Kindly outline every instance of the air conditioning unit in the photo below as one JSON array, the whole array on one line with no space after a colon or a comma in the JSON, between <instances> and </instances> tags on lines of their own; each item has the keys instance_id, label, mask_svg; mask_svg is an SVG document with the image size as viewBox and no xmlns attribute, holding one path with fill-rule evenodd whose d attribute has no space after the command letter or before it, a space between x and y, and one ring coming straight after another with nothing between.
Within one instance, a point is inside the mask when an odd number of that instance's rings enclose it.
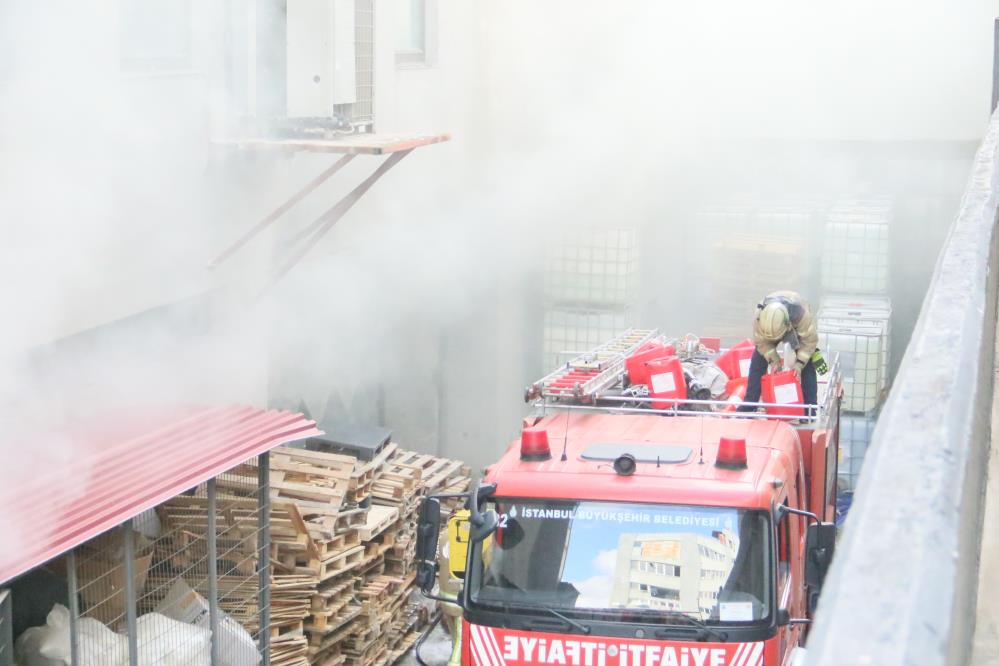
<instances>
[{"instance_id":1,"label":"air conditioning unit","mask_svg":"<svg viewBox=\"0 0 999 666\"><path fill-rule=\"evenodd\" d=\"M373 0L287 0L286 87L287 118L292 124L309 125L337 130L371 131L372 117L373 49Z\"/></svg>"}]
</instances>

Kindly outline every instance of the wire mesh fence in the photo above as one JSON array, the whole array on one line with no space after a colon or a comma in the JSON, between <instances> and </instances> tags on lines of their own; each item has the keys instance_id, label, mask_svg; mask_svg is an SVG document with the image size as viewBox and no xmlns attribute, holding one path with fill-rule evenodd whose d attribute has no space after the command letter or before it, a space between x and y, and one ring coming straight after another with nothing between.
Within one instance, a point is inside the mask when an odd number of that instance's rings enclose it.
<instances>
[{"instance_id":1,"label":"wire mesh fence","mask_svg":"<svg viewBox=\"0 0 999 666\"><path fill-rule=\"evenodd\" d=\"M548 303L586 308L619 308L629 306L637 300L639 259L638 231L634 228L592 228L587 229L573 229L570 235L551 245L547 252L545 274L545 298Z\"/></svg>"},{"instance_id":2,"label":"wire mesh fence","mask_svg":"<svg viewBox=\"0 0 999 666\"><path fill-rule=\"evenodd\" d=\"M255 459L179 495L76 548L62 560L70 590L68 615L71 664L222 664L226 666L252 666L269 663L270 637L268 598L270 575L269 541L270 517L266 465Z\"/></svg>"},{"instance_id":3,"label":"wire mesh fence","mask_svg":"<svg viewBox=\"0 0 999 666\"><path fill-rule=\"evenodd\" d=\"M544 371L552 370L567 360L560 352L589 349L634 324L635 304L638 298L639 280L639 242L637 229L632 227L574 228L568 235L549 247L545 256L544 289L545 309L542 335Z\"/></svg>"},{"instance_id":4,"label":"wire mesh fence","mask_svg":"<svg viewBox=\"0 0 999 666\"><path fill-rule=\"evenodd\" d=\"M822 276L822 285L825 290L858 293L884 293L888 290L889 270L889 227L892 215L890 202L877 200L869 202L845 202L833 207L828 213L823 247Z\"/></svg>"},{"instance_id":5,"label":"wire mesh fence","mask_svg":"<svg viewBox=\"0 0 999 666\"><path fill-rule=\"evenodd\" d=\"M888 337L884 321L855 322L842 324L819 319L819 346L828 357L839 356L843 375L844 387L842 410L850 412L870 413L879 405L883 391L887 385L888 363L887 349Z\"/></svg>"},{"instance_id":6,"label":"wire mesh fence","mask_svg":"<svg viewBox=\"0 0 999 666\"><path fill-rule=\"evenodd\" d=\"M593 348L636 324L636 313L629 309L614 310L549 308L544 312L543 335L545 371L552 370L566 363L570 357L562 352L579 352Z\"/></svg>"},{"instance_id":7,"label":"wire mesh fence","mask_svg":"<svg viewBox=\"0 0 999 666\"><path fill-rule=\"evenodd\" d=\"M838 484L841 491L853 492L856 488L857 482L871 439L876 421L874 416L851 414L841 414L840 421L840 459L838 467Z\"/></svg>"}]
</instances>

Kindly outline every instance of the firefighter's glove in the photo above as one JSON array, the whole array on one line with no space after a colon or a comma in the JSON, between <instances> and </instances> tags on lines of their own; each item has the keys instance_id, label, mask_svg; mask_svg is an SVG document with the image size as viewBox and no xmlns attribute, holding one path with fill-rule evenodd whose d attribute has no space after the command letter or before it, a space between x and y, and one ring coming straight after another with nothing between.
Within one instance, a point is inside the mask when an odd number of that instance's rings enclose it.
<instances>
[{"instance_id":1,"label":"firefighter's glove","mask_svg":"<svg viewBox=\"0 0 999 666\"><path fill-rule=\"evenodd\" d=\"M804 365L801 361L797 361L793 367L793 371L796 379L800 381L801 375Z\"/></svg>"},{"instance_id":2,"label":"firefighter's glove","mask_svg":"<svg viewBox=\"0 0 999 666\"><path fill-rule=\"evenodd\" d=\"M828 370L828 366L825 361L819 350L817 350L812 354L811 360L818 374L823 375L827 374Z\"/></svg>"},{"instance_id":3,"label":"firefighter's glove","mask_svg":"<svg viewBox=\"0 0 999 666\"><path fill-rule=\"evenodd\" d=\"M782 360L776 349L774 349L767 352L764 356L769 365L769 370L771 373L778 372L782 369Z\"/></svg>"}]
</instances>

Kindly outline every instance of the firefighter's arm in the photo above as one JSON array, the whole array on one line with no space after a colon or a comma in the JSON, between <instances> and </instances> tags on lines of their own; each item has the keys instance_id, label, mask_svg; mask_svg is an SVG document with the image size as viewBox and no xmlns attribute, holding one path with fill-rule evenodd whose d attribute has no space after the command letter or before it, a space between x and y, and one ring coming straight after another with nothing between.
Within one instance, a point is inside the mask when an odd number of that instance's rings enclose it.
<instances>
[{"instance_id":1,"label":"firefighter's arm","mask_svg":"<svg viewBox=\"0 0 999 666\"><path fill-rule=\"evenodd\" d=\"M816 350L818 345L818 338L816 321L807 305L804 313L795 328L799 341L799 346L796 352L797 367L800 371L807 364Z\"/></svg>"}]
</instances>

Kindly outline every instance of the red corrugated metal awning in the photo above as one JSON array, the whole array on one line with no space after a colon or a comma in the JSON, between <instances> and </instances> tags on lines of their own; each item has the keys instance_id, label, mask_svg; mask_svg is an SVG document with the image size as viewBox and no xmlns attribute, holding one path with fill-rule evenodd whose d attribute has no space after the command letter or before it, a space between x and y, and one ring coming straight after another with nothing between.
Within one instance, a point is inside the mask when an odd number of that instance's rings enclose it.
<instances>
[{"instance_id":1,"label":"red corrugated metal awning","mask_svg":"<svg viewBox=\"0 0 999 666\"><path fill-rule=\"evenodd\" d=\"M297 413L235 406L231 407L191 409L156 416L131 414L124 420L102 423L81 432L72 432L67 440L72 448L61 464L30 470L0 488L0 584L63 553L154 506L283 443L321 434L314 422Z\"/></svg>"}]
</instances>

